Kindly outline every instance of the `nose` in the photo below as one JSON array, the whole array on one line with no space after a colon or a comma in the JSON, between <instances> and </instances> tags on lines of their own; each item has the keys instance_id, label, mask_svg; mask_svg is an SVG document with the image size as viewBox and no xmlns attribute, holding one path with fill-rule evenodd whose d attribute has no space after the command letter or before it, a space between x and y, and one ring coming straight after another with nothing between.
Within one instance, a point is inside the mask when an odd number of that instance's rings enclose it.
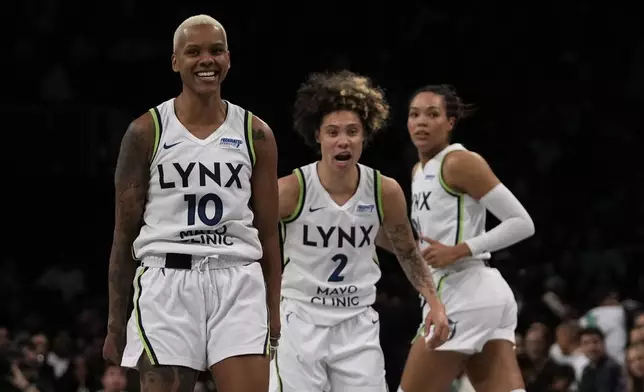
<instances>
[{"instance_id":1,"label":"nose","mask_svg":"<svg viewBox=\"0 0 644 392\"><path fill-rule=\"evenodd\" d=\"M348 137L346 136L340 136L337 143L338 145L338 147L345 148L349 146L350 141Z\"/></svg>"},{"instance_id":2,"label":"nose","mask_svg":"<svg viewBox=\"0 0 644 392\"><path fill-rule=\"evenodd\" d=\"M205 66L209 66L213 64L214 62L214 58L209 54L207 54L201 58L200 63L201 65Z\"/></svg>"},{"instance_id":3,"label":"nose","mask_svg":"<svg viewBox=\"0 0 644 392\"><path fill-rule=\"evenodd\" d=\"M425 127L429 125L429 120L428 116L424 115L420 115L416 117L414 123L418 126L425 126Z\"/></svg>"}]
</instances>

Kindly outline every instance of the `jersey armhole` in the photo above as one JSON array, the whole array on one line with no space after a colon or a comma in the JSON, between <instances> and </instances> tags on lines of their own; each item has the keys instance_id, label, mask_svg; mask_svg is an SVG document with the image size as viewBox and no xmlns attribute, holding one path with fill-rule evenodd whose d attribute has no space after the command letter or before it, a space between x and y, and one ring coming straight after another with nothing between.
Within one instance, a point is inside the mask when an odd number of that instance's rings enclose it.
<instances>
[{"instance_id":1,"label":"jersey armhole","mask_svg":"<svg viewBox=\"0 0 644 392\"><path fill-rule=\"evenodd\" d=\"M378 216L380 223L383 223L384 215L382 197L382 176L379 170L373 169L374 177L374 195Z\"/></svg>"},{"instance_id":2,"label":"jersey armhole","mask_svg":"<svg viewBox=\"0 0 644 392\"><path fill-rule=\"evenodd\" d=\"M443 174L443 168L445 160L449 154L450 154L455 151L462 151L460 150L455 150L449 152L442 158L439 170L439 181L442 188L449 194L455 197L462 197L464 194L461 192L457 191L450 187L444 179Z\"/></svg>"},{"instance_id":3,"label":"jersey armhole","mask_svg":"<svg viewBox=\"0 0 644 392\"><path fill-rule=\"evenodd\" d=\"M245 112L244 127L245 131L244 136L245 134L245 140L248 152L251 162L251 163L254 168L256 161L256 156L254 148L253 131L253 126L252 128L253 120L253 115L251 111L247 110Z\"/></svg>"},{"instance_id":4,"label":"jersey armhole","mask_svg":"<svg viewBox=\"0 0 644 392\"><path fill-rule=\"evenodd\" d=\"M157 107L148 109L152 116L154 124L155 132L154 140L153 149L150 160L150 164L153 162L157 154L160 144L162 133L163 132L162 123L160 119L160 114Z\"/></svg>"},{"instance_id":5,"label":"jersey armhole","mask_svg":"<svg viewBox=\"0 0 644 392\"><path fill-rule=\"evenodd\" d=\"M284 225L290 223L294 221L301 215L306 195L306 184L304 180L304 176L301 168L296 168L293 172L298 180L299 188L299 192L298 199L296 207L292 213L287 217L282 220Z\"/></svg>"}]
</instances>

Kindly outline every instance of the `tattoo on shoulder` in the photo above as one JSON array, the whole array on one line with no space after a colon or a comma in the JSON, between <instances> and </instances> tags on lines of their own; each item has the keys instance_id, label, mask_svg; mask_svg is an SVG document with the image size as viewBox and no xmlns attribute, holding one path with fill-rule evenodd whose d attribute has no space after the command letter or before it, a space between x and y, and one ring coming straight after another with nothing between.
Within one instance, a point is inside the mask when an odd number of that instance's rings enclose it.
<instances>
[{"instance_id":1,"label":"tattoo on shoulder","mask_svg":"<svg viewBox=\"0 0 644 392\"><path fill-rule=\"evenodd\" d=\"M198 374L195 370L183 367L169 366L153 366L147 360L143 360L139 367L139 371L141 382L141 392L193 392Z\"/></svg>"},{"instance_id":2,"label":"tattoo on shoulder","mask_svg":"<svg viewBox=\"0 0 644 392\"><path fill-rule=\"evenodd\" d=\"M252 131L253 140L257 141L258 140L263 140L266 138L264 129L254 128Z\"/></svg>"}]
</instances>

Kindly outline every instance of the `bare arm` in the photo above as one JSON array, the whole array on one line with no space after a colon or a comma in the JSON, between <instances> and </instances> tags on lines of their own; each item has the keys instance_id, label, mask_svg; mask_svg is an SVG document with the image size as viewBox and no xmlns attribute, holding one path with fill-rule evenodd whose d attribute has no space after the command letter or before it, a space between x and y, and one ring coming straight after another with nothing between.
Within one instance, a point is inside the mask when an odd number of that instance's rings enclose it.
<instances>
[{"instance_id":1,"label":"bare arm","mask_svg":"<svg viewBox=\"0 0 644 392\"><path fill-rule=\"evenodd\" d=\"M382 193L384 218L383 227L388 237L394 252L406 276L419 293L431 304L435 304L438 300L435 286L429 268L420 253L413 235L411 225L407 217L407 209L405 197L400 185L393 179L382 176Z\"/></svg>"},{"instance_id":2,"label":"bare arm","mask_svg":"<svg viewBox=\"0 0 644 392\"><path fill-rule=\"evenodd\" d=\"M378 232L375 240L376 246L377 246L391 253L394 253L394 250L390 241L384 228L381 228Z\"/></svg>"},{"instance_id":3,"label":"bare arm","mask_svg":"<svg viewBox=\"0 0 644 392\"><path fill-rule=\"evenodd\" d=\"M278 183L279 187L279 208L280 220L289 217L296 209L299 201L300 189L300 185L296 175L291 173L290 175L280 178Z\"/></svg>"},{"instance_id":4,"label":"bare arm","mask_svg":"<svg viewBox=\"0 0 644 392\"><path fill-rule=\"evenodd\" d=\"M274 136L268 125L255 116L253 122L253 142L257 160L251 180L252 192L252 205L255 216L254 225L257 229L263 250L263 256L261 262L263 273L267 288L267 303L271 320L271 333L273 337L279 336L279 309L281 285L281 260L278 231L279 217L279 207L277 165L277 148Z\"/></svg>"},{"instance_id":5,"label":"bare arm","mask_svg":"<svg viewBox=\"0 0 644 392\"><path fill-rule=\"evenodd\" d=\"M109 264L108 277L109 310L108 327L109 333L123 334L127 318L126 314L133 280L137 264L133 259L131 248L134 240L139 233L146 201L149 178L149 162L152 150L154 134L154 126L151 114L147 113L130 124L122 139L121 145L115 172L115 224Z\"/></svg>"},{"instance_id":6,"label":"bare arm","mask_svg":"<svg viewBox=\"0 0 644 392\"><path fill-rule=\"evenodd\" d=\"M501 183L485 160L478 154L467 151L455 151L446 156L443 166L443 177L449 186L455 190L466 194L479 201L494 215L502 222L491 230L481 235L458 244L454 248L455 256L459 258L481 253L485 251L494 251L505 248L534 234L535 230L533 222L529 214L513 194Z\"/></svg>"}]
</instances>

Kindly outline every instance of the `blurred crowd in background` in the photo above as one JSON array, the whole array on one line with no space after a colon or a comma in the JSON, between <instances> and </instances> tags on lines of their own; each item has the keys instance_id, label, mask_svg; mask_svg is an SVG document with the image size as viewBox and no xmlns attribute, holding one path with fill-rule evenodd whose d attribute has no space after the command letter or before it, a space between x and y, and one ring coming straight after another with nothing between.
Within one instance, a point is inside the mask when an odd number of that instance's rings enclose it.
<instances>
[{"instance_id":1,"label":"blurred crowd in background","mask_svg":"<svg viewBox=\"0 0 644 392\"><path fill-rule=\"evenodd\" d=\"M196 8L185 2L170 9L125 0L99 6L89 2L48 0L20 3L26 27L7 43L11 54L22 61L10 64L13 83L1 92L0 114L19 121L15 131L5 133L7 145L29 146L28 157L11 158L3 182L11 187L17 208L7 208L5 221L13 234L0 257L0 391L19 391L15 384L34 383L41 392L138 391L138 374L105 363L101 357L107 310L107 268L113 223L113 171L120 140L130 120L179 92L181 82L170 70L172 32L185 17L204 11L221 20L228 31L233 65L223 93L228 100L249 108L272 126L278 140L281 176L316 158L290 131L290 108L297 85L312 71L347 68L371 76L385 88L394 114L390 130L376 139L362 161L397 179L407 191L415 155L405 129L407 97L424 83L450 83L480 108L475 117L462 123L454 139L481 153L533 216L537 233L532 239L494 255L492 263L510 283L519 304L517 354L529 391L644 392L644 227L643 178L638 137L644 124L639 113L644 102L644 41L638 14L627 7L615 8L589 4L489 5L464 6L410 2L406 5L346 5L345 12L320 8L293 19L268 3L240 11L243 4L222 5L217 9ZM381 254L383 274L376 306L381 315L381 341L385 352L390 390L396 390L411 339L421 319L420 302L392 256ZM465 376L454 382L453 391L471 390ZM195 390L215 390L206 373ZM333 17L335 29L322 28Z\"/></svg>"}]
</instances>

